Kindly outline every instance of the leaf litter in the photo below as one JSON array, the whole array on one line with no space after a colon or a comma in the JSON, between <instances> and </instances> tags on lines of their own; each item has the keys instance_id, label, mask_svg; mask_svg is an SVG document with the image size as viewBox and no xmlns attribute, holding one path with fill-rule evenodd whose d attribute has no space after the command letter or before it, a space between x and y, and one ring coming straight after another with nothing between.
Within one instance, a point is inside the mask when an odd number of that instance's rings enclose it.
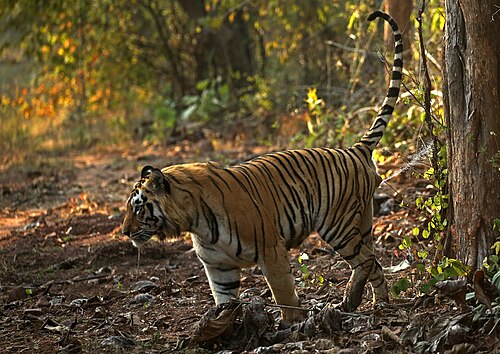
<instances>
[{"instance_id":1,"label":"leaf litter","mask_svg":"<svg viewBox=\"0 0 500 354\"><path fill-rule=\"evenodd\" d=\"M472 283L462 280L450 280L437 283L430 295L420 295L409 290L385 306L371 307L369 289L365 289L364 302L356 313L343 313L333 306L341 301L344 288L350 274L347 264L333 254L314 236L299 249L292 251L290 256L303 307L309 310L306 320L299 323L286 323L280 319L279 308L274 305L264 279L257 267L242 271L243 290L241 299L215 307L201 264L194 253L189 238L148 243L142 247L138 265L138 252L119 232L124 200L141 164L141 153L121 152L117 164L117 156L110 153L88 156L94 163L76 167L78 173L61 170L58 175L68 174L68 178L54 178L51 171L40 170L35 185L13 173L13 183L1 176L2 190L8 190L0 206L0 338L3 352L78 353L112 352L161 353L176 351L183 353L240 352L274 353L285 352L357 353L361 352L400 353L491 353L499 350L499 291L478 271ZM382 213L375 221L376 251L385 267L389 282L412 272L408 260L395 251L401 239L401 230L411 230L419 220L407 210L395 208L399 202L387 203L393 193L388 189ZM190 156L189 148L179 148L173 151L147 151L148 163L162 166L166 155L176 162ZM309 277L305 279L296 258L306 252ZM60 190L64 193L37 193L37 186ZM102 180L109 165L117 166L108 180ZM398 185L399 190L420 190L413 185ZM399 176L390 183L413 183ZM238 151L232 158L241 159Z\"/></svg>"}]
</instances>

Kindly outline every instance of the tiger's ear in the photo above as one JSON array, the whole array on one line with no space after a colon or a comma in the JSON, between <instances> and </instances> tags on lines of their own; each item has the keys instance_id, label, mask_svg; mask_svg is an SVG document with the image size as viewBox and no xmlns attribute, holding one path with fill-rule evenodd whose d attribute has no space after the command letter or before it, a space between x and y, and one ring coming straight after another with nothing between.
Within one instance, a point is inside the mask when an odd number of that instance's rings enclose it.
<instances>
[{"instance_id":1,"label":"tiger's ear","mask_svg":"<svg viewBox=\"0 0 500 354\"><path fill-rule=\"evenodd\" d=\"M149 177L148 186L149 184L150 188L156 191L160 191L165 193L170 194L170 185L168 181L165 176L160 169L155 168L151 166L145 166L141 172L141 178Z\"/></svg>"},{"instance_id":2,"label":"tiger's ear","mask_svg":"<svg viewBox=\"0 0 500 354\"><path fill-rule=\"evenodd\" d=\"M141 172L141 179L143 179L147 177L154 169L152 166L147 165L145 166L144 166Z\"/></svg>"}]
</instances>

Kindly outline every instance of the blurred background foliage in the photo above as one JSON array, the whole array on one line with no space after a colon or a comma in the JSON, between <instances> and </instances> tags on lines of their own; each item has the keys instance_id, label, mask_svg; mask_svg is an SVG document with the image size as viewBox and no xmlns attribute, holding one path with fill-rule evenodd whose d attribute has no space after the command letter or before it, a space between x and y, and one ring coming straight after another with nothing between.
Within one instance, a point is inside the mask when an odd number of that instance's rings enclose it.
<instances>
[{"instance_id":1,"label":"blurred background foliage","mask_svg":"<svg viewBox=\"0 0 500 354\"><path fill-rule=\"evenodd\" d=\"M47 0L5 0L0 3L0 148L3 164L8 163L37 151L51 151L107 145L128 146L132 144L168 144L183 138L200 139L216 139L234 144L267 144L280 149L328 144L335 147L351 144L368 128L386 92L387 72L392 61L392 48L385 46L381 22L365 22L368 13L387 5L384 1L366 0L270 0L257 2L229 0L79 0L69 1ZM410 18L402 27L409 43L403 99L382 143L402 149L418 146L417 139L425 139L419 68L418 36L414 33L418 4L414 3ZM441 92L441 45L444 23L443 1L431 0L424 14L423 29L433 87L434 117L442 123Z\"/></svg>"}]
</instances>

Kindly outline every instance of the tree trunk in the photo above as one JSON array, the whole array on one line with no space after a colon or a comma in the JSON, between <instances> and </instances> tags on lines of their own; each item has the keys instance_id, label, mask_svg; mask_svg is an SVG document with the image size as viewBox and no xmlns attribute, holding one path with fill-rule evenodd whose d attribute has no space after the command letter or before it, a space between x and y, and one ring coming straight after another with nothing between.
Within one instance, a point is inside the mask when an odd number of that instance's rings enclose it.
<instances>
[{"instance_id":1,"label":"tree trunk","mask_svg":"<svg viewBox=\"0 0 500 354\"><path fill-rule=\"evenodd\" d=\"M499 234L492 229L494 219L500 217L500 175L499 171L500 119L500 16L494 0L446 0L446 27L444 47L444 85L443 89L446 120L449 128L447 145L449 174L450 198L449 220L451 224L452 252L460 260L474 269L480 268L484 259L491 252L490 248Z\"/></svg>"},{"instance_id":2,"label":"tree trunk","mask_svg":"<svg viewBox=\"0 0 500 354\"><path fill-rule=\"evenodd\" d=\"M200 36L196 50L196 57L198 69L198 80L209 78L210 71L215 76L219 75L223 77L225 82L231 83L233 87L238 88L244 87L248 85L247 77L253 75L255 71L255 48L248 27L248 23L244 20L242 10L237 10L233 18L232 22L226 18L222 24L216 28L205 27ZM206 15L204 7L204 2L199 0L177 0L184 10L193 21L198 21ZM235 78L231 77L233 73L238 73Z\"/></svg>"}]
</instances>

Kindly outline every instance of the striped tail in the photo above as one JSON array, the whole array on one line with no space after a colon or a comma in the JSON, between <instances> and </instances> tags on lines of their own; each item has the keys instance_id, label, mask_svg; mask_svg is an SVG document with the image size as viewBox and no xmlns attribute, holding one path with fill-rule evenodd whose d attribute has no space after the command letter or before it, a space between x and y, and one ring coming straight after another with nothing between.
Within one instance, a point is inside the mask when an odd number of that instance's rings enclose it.
<instances>
[{"instance_id":1,"label":"striped tail","mask_svg":"<svg viewBox=\"0 0 500 354\"><path fill-rule=\"evenodd\" d=\"M366 145L373 150L380 140L392 115L395 105L399 95L402 77L403 59L403 46L402 35L396 23L392 17L381 11L376 11L368 16L367 20L372 21L379 16L389 23L393 31L395 43L395 47L394 60L388 92L374 122L367 133L362 138L360 142Z\"/></svg>"}]
</instances>

